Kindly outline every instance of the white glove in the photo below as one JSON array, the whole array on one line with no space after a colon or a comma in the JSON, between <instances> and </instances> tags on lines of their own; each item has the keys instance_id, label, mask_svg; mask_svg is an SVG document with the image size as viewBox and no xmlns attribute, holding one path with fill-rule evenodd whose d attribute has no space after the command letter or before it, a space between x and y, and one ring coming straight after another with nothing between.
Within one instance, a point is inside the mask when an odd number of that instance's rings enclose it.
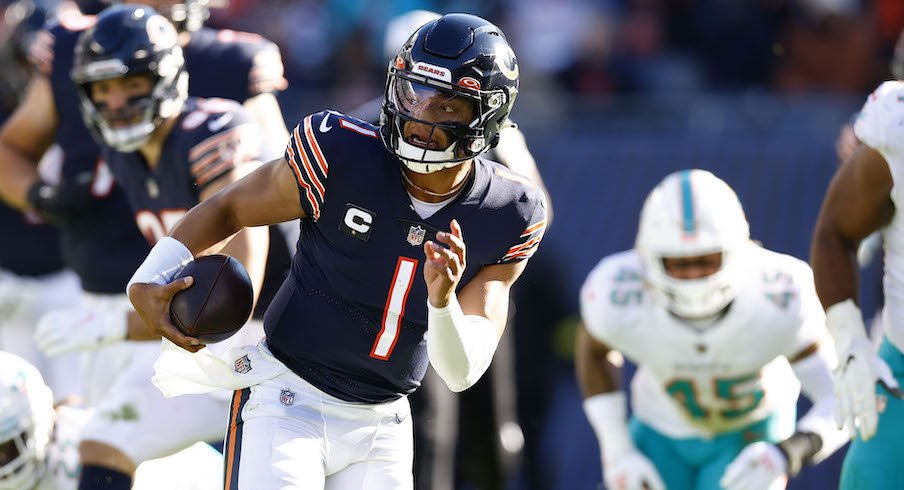
<instances>
[{"instance_id":1,"label":"white glove","mask_svg":"<svg viewBox=\"0 0 904 490\"><path fill-rule=\"evenodd\" d=\"M604 465L604 475L607 490L665 490L665 486L654 465L643 455L639 451L633 450Z\"/></svg>"},{"instance_id":2,"label":"white glove","mask_svg":"<svg viewBox=\"0 0 904 490\"><path fill-rule=\"evenodd\" d=\"M835 415L840 427L842 423L852 432L856 430L865 442L875 435L878 422L878 413L884 410L885 397L878 397L875 391L877 381L896 397L900 398L904 396L886 363L877 355L867 337L860 310L851 298L830 306L826 311L826 324L835 341L838 358L838 364L834 374L836 406Z\"/></svg>"},{"instance_id":3,"label":"white glove","mask_svg":"<svg viewBox=\"0 0 904 490\"><path fill-rule=\"evenodd\" d=\"M69 351L94 349L110 343L125 340L127 333L127 309L116 308L104 310L97 308L72 308L53 311L43 315L39 321L35 335L35 340L39 348L48 356L55 356Z\"/></svg>"},{"instance_id":4,"label":"white glove","mask_svg":"<svg viewBox=\"0 0 904 490\"><path fill-rule=\"evenodd\" d=\"M749 445L728 465L724 474L720 481L720 486L726 490L785 490L788 481L786 458L774 444L760 441Z\"/></svg>"},{"instance_id":5,"label":"white glove","mask_svg":"<svg viewBox=\"0 0 904 490\"><path fill-rule=\"evenodd\" d=\"M877 381L884 384L889 391L894 391L899 387L889 367L874 351L868 339L864 337L852 340L848 349L839 359L839 365L835 372L836 417L840 426L843 422L850 430L856 429L864 441L868 440L876 434L879 413L884 410L884 398L880 400L875 391Z\"/></svg>"}]
</instances>

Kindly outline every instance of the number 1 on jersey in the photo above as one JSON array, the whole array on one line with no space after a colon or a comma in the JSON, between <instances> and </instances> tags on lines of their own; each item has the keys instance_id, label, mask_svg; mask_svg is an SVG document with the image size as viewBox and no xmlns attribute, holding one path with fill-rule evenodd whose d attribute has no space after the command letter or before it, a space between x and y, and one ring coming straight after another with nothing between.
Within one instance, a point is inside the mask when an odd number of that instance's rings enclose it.
<instances>
[{"instance_id":1,"label":"number 1 on jersey","mask_svg":"<svg viewBox=\"0 0 904 490\"><path fill-rule=\"evenodd\" d=\"M382 360L388 360L397 341L408 296L414 281L418 260L405 257L399 257L388 295L380 330L371 350L370 357Z\"/></svg>"}]
</instances>

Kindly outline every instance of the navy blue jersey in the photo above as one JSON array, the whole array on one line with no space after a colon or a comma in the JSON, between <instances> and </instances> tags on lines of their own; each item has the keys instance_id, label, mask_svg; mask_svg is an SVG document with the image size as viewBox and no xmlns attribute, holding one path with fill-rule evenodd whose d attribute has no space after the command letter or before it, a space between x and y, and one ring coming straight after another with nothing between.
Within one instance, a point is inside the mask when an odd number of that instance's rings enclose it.
<instances>
[{"instance_id":1,"label":"navy blue jersey","mask_svg":"<svg viewBox=\"0 0 904 490\"><path fill-rule=\"evenodd\" d=\"M108 148L104 148L103 157L124 190L134 211L135 221L149 243L154 244L192 207L200 201L200 195L205 188L230 172L238 165L251 162L259 163L261 141L260 128L237 102L224 99L201 99L190 97L163 146L158 166L150 168L139 152L121 153Z\"/></svg>"},{"instance_id":2,"label":"navy blue jersey","mask_svg":"<svg viewBox=\"0 0 904 490\"><path fill-rule=\"evenodd\" d=\"M62 270L63 266L61 256L59 234L55 228L42 223L35 217L31 217L0 203L0 227L3 231L3 238L0 242L0 268L21 276L39 276L56 272Z\"/></svg>"},{"instance_id":3,"label":"navy blue jersey","mask_svg":"<svg viewBox=\"0 0 904 490\"><path fill-rule=\"evenodd\" d=\"M0 242L0 268L21 276L38 276L57 272L63 268L62 260L60 254L59 234L54 227L44 224L35 216L29 216L0 202L0 227L3 231L3 238ZM0 107L0 124L8 118L10 113Z\"/></svg>"},{"instance_id":4,"label":"navy blue jersey","mask_svg":"<svg viewBox=\"0 0 904 490\"><path fill-rule=\"evenodd\" d=\"M133 214L123 193L114 183L108 168L99 161L99 149L82 120L76 88L70 77L74 56L74 49L78 36L95 22L94 16L64 16L39 36L31 54L32 62L47 75L51 83L59 121L56 140L64 151L63 184L87 177L94 178L93 195L102 205L94 206L86 219L62 226L64 261L80 276L84 290L101 293L119 293L148 252L149 246L133 223ZM281 87L282 67L276 47L258 36L239 33L219 35L216 30L203 29L193 34L191 42L183 49L190 77L189 93L198 96L230 96L242 101L254 95Z\"/></svg>"},{"instance_id":5,"label":"navy blue jersey","mask_svg":"<svg viewBox=\"0 0 904 490\"><path fill-rule=\"evenodd\" d=\"M190 43L184 48L185 66L189 74L189 93L194 96L226 98L242 102L258 94L279 91L286 87L286 81L283 75L284 71L279 50L275 44L256 34L230 30L216 30L204 27L192 33Z\"/></svg>"},{"instance_id":6,"label":"navy blue jersey","mask_svg":"<svg viewBox=\"0 0 904 490\"><path fill-rule=\"evenodd\" d=\"M427 293L423 277L423 241L434 238L436 231L447 230L453 217L460 222L467 247L467 266L459 287L466 285L483 266L525 260L535 252L545 229L546 213L542 195L528 180L489 160L476 159L470 181L458 197L426 220L417 215L402 181L399 161L386 151L379 138L376 126L329 111L307 116L295 128L285 156L298 182L301 204L309 218L301 220L301 236L290 275L264 317L269 349L297 374L329 394L348 401L383 402L414 391L420 383L428 363L425 338Z\"/></svg>"},{"instance_id":7,"label":"navy blue jersey","mask_svg":"<svg viewBox=\"0 0 904 490\"><path fill-rule=\"evenodd\" d=\"M190 97L186 103L163 147L159 165L152 170L138 152L122 153L106 148L102 154L118 182L125 191L135 215L135 221L149 243L154 244L192 207L199 202L202 191L241 164L259 163L262 138L259 127L237 102L224 99L201 99ZM265 281L254 315L259 318L288 274L291 258L284 237L276 225L270 228L270 246L265 275Z\"/></svg>"}]
</instances>

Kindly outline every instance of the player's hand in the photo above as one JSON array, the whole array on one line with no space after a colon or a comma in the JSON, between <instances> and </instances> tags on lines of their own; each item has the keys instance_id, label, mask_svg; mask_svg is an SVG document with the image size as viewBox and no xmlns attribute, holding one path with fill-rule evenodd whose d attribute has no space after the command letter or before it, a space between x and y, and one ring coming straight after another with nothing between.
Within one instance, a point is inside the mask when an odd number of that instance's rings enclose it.
<instances>
[{"instance_id":1,"label":"player's hand","mask_svg":"<svg viewBox=\"0 0 904 490\"><path fill-rule=\"evenodd\" d=\"M840 358L839 365L835 372L836 415L839 425L843 423L851 430L856 430L864 441L868 440L876 434L879 413L884 410L885 399L876 394L876 382L882 384L891 392L897 396L901 393L888 365L877 355L866 337L853 340L846 354Z\"/></svg>"},{"instance_id":2,"label":"player's hand","mask_svg":"<svg viewBox=\"0 0 904 490\"><path fill-rule=\"evenodd\" d=\"M91 216L91 208L97 201L92 194L91 189L94 177L94 172L84 172L77 175L72 179L57 185L52 185L40 180L34 183L28 191L26 197L30 207L48 222L58 224L85 218Z\"/></svg>"},{"instance_id":3,"label":"player's hand","mask_svg":"<svg viewBox=\"0 0 904 490\"><path fill-rule=\"evenodd\" d=\"M642 454L638 451L632 450L605 465L604 472L605 483L608 490L665 490L665 485L653 464Z\"/></svg>"},{"instance_id":4,"label":"player's hand","mask_svg":"<svg viewBox=\"0 0 904 490\"><path fill-rule=\"evenodd\" d=\"M424 243L425 262L424 267L424 275L429 301L435 308L442 308L448 305L450 298L461 279L466 266L466 249L461 228L457 220L453 219L450 223L451 232L438 232L436 239L447 247L429 240Z\"/></svg>"},{"instance_id":5,"label":"player's hand","mask_svg":"<svg viewBox=\"0 0 904 490\"><path fill-rule=\"evenodd\" d=\"M56 356L70 351L94 349L110 343L124 340L127 333L127 310L116 308L112 309L86 308L72 308L52 311L42 316L38 322L34 338L39 348L48 356Z\"/></svg>"},{"instance_id":6,"label":"player's hand","mask_svg":"<svg viewBox=\"0 0 904 490\"><path fill-rule=\"evenodd\" d=\"M720 481L720 486L726 490L781 490L785 488L788 482L787 471L787 460L780 450L773 444L761 441L749 445L728 465L724 474Z\"/></svg>"},{"instance_id":7,"label":"player's hand","mask_svg":"<svg viewBox=\"0 0 904 490\"><path fill-rule=\"evenodd\" d=\"M132 285L128 291L129 298L136 311L148 329L161 335L180 347L191 352L196 352L205 347L197 338L186 336L173 325L170 319L170 303L175 294L193 285L193 279L190 275L165 285L138 283Z\"/></svg>"}]
</instances>

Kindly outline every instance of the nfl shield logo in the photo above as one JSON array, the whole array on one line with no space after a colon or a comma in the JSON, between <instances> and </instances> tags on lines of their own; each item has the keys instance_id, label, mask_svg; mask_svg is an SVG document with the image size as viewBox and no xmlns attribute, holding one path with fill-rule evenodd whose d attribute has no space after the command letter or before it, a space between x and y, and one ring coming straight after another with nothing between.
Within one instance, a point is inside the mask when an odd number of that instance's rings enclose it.
<instances>
[{"instance_id":1,"label":"nfl shield logo","mask_svg":"<svg viewBox=\"0 0 904 490\"><path fill-rule=\"evenodd\" d=\"M290 406L294 403L295 394L293 391L286 389L282 389L280 395L280 402L285 405Z\"/></svg>"},{"instance_id":2,"label":"nfl shield logo","mask_svg":"<svg viewBox=\"0 0 904 490\"><path fill-rule=\"evenodd\" d=\"M236 373L243 374L250 372L252 368L250 360L247 354L235 361L234 365L234 369Z\"/></svg>"},{"instance_id":3,"label":"nfl shield logo","mask_svg":"<svg viewBox=\"0 0 904 490\"><path fill-rule=\"evenodd\" d=\"M426 229L418 225L412 225L409 229L407 236L407 241L413 246L417 246L422 244L426 234Z\"/></svg>"}]
</instances>

